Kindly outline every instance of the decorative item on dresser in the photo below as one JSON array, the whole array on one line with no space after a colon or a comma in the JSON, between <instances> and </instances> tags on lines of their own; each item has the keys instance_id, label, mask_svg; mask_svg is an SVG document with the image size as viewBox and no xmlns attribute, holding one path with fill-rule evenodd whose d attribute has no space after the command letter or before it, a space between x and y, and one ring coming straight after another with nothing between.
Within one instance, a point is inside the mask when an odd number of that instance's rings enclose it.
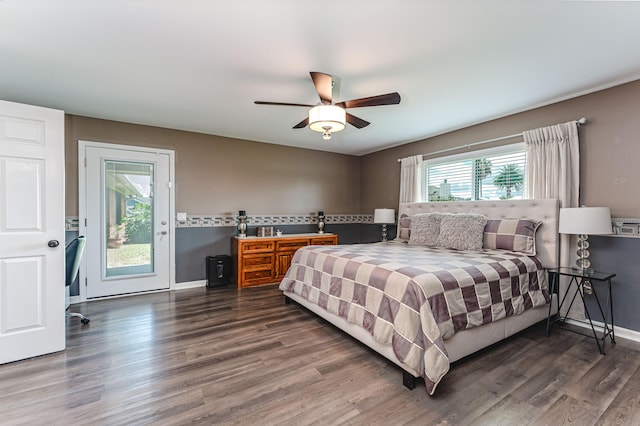
<instances>
[{"instance_id":1,"label":"decorative item on dresser","mask_svg":"<svg viewBox=\"0 0 640 426\"><path fill-rule=\"evenodd\" d=\"M246 224L247 219L246 212L245 210L241 210L239 211L238 224L238 237L242 237L240 238L246 237L247 223Z\"/></svg>"},{"instance_id":2,"label":"decorative item on dresser","mask_svg":"<svg viewBox=\"0 0 640 426\"><path fill-rule=\"evenodd\" d=\"M289 267L294 254L299 248L311 245L338 245L338 236L334 234L314 234L293 234L274 237L233 237L231 250L234 264L234 280L239 288L276 283L283 278Z\"/></svg>"},{"instance_id":3,"label":"decorative item on dresser","mask_svg":"<svg viewBox=\"0 0 640 426\"><path fill-rule=\"evenodd\" d=\"M382 232L381 236L383 241L387 241L387 224L391 224L395 223L395 210L386 208L380 208L374 210L374 223L378 224L382 224Z\"/></svg>"}]
</instances>

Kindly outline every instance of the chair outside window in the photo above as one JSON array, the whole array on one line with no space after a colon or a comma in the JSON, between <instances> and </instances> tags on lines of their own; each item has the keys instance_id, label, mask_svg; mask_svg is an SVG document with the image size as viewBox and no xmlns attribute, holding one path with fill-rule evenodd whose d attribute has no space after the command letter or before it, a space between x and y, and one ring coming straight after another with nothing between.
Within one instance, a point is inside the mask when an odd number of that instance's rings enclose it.
<instances>
[{"instance_id":1,"label":"chair outside window","mask_svg":"<svg viewBox=\"0 0 640 426\"><path fill-rule=\"evenodd\" d=\"M79 267L86 243L86 240L84 236L79 236L70 242L66 247L65 255L66 271L65 285L68 287L74 282L78 275ZM79 313L67 312L66 317L78 317L84 325L90 322L89 318Z\"/></svg>"}]
</instances>

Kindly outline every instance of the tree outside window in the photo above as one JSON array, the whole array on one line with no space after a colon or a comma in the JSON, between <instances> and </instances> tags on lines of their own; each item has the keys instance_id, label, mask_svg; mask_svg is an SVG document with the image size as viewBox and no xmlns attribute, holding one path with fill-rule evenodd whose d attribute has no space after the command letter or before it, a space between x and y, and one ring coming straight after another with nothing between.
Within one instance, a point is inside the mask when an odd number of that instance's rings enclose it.
<instances>
[{"instance_id":1,"label":"tree outside window","mask_svg":"<svg viewBox=\"0 0 640 426\"><path fill-rule=\"evenodd\" d=\"M509 164L502 167L497 175L493 178L493 183L500 191L505 191L505 195L499 198L509 199L512 198L512 191L519 191L522 189L524 181L524 175L520 168L517 164Z\"/></svg>"}]
</instances>

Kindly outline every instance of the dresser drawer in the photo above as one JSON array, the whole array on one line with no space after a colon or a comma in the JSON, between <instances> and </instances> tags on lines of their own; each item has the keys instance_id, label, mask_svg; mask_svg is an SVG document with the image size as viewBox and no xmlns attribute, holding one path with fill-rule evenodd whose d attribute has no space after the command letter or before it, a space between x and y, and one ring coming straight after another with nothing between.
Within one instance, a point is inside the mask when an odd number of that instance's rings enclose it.
<instances>
[{"instance_id":1,"label":"dresser drawer","mask_svg":"<svg viewBox=\"0 0 640 426\"><path fill-rule=\"evenodd\" d=\"M276 251L295 251L302 247L308 246L309 240L307 239L298 239L300 240L292 239L288 239L284 240L280 240L276 241Z\"/></svg>"},{"instance_id":2,"label":"dresser drawer","mask_svg":"<svg viewBox=\"0 0 640 426\"><path fill-rule=\"evenodd\" d=\"M313 245L333 245L337 244L337 238L333 236L328 236L326 237L314 237L310 239L310 244Z\"/></svg>"},{"instance_id":3,"label":"dresser drawer","mask_svg":"<svg viewBox=\"0 0 640 426\"><path fill-rule=\"evenodd\" d=\"M257 269L272 268L274 262L274 258L273 254L269 253L264 253L266 254L261 254L246 256L242 258L242 265L243 269L248 268Z\"/></svg>"},{"instance_id":4,"label":"dresser drawer","mask_svg":"<svg viewBox=\"0 0 640 426\"><path fill-rule=\"evenodd\" d=\"M272 252L274 249L275 242L272 240L268 241L256 241L246 242L242 244L242 253L251 253L268 252Z\"/></svg>"},{"instance_id":5,"label":"dresser drawer","mask_svg":"<svg viewBox=\"0 0 640 426\"><path fill-rule=\"evenodd\" d=\"M262 284L267 283L273 280L273 272L270 268L269 270L249 270L243 271L243 281L246 285L250 285L256 282Z\"/></svg>"}]
</instances>

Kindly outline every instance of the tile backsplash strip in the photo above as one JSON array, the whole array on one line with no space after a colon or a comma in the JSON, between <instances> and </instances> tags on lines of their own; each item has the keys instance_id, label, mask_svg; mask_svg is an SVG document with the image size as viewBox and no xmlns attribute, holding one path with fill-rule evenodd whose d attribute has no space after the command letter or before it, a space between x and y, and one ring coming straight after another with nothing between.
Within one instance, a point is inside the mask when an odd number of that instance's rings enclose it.
<instances>
[{"instance_id":1,"label":"tile backsplash strip","mask_svg":"<svg viewBox=\"0 0 640 426\"><path fill-rule=\"evenodd\" d=\"M634 218L612 218L612 224L613 236L619 237L640 238L640 219Z\"/></svg>"},{"instance_id":2,"label":"tile backsplash strip","mask_svg":"<svg viewBox=\"0 0 640 426\"><path fill-rule=\"evenodd\" d=\"M317 224L317 216L313 215L256 215L254 216L248 216L248 226L271 225L275 226L282 225ZM176 221L176 228L193 227L216 227L237 226L238 220L238 215L188 215L185 221ZM640 219L636 218L612 218L612 222L614 234L611 236L621 237L640 238ZM333 215L329 214L325 216L325 224L373 223L373 215L359 214L355 214ZM79 231L79 218L71 216L65 218L65 231ZM637 233L631 234L623 234L619 232L620 224L628 225L632 225L631 229L638 229Z\"/></svg>"},{"instance_id":3,"label":"tile backsplash strip","mask_svg":"<svg viewBox=\"0 0 640 426\"><path fill-rule=\"evenodd\" d=\"M238 215L188 215L186 221L180 221L176 220L175 224L176 228L193 227L233 227L237 226L238 220ZM249 226L270 225L276 226L281 225L317 224L317 216L313 215L256 215L247 217L247 223ZM373 215L355 214L347 214L343 215L325 215L325 224L331 224L368 223L373 223ZM65 217L65 231L79 231L79 221L78 217Z\"/></svg>"},{"instance_id":4,"label":"tile backsplash strip","mask_svg":"<svg viewBox=\"0 0 640 426\"><path fill-rule=\"evenodd\" d=\"M318 221L316 215L249 215L247 218L247 226L272 225L289 225L316 224ZM186 221L180 221L176 220L176 227L209 227L232 226L237 226L238 220L238 216L228 215L188 215ZM325 215L325 224L368 223L373 223L373 215L351 214L343 215Z\"/></svg>"}]
</instances>

